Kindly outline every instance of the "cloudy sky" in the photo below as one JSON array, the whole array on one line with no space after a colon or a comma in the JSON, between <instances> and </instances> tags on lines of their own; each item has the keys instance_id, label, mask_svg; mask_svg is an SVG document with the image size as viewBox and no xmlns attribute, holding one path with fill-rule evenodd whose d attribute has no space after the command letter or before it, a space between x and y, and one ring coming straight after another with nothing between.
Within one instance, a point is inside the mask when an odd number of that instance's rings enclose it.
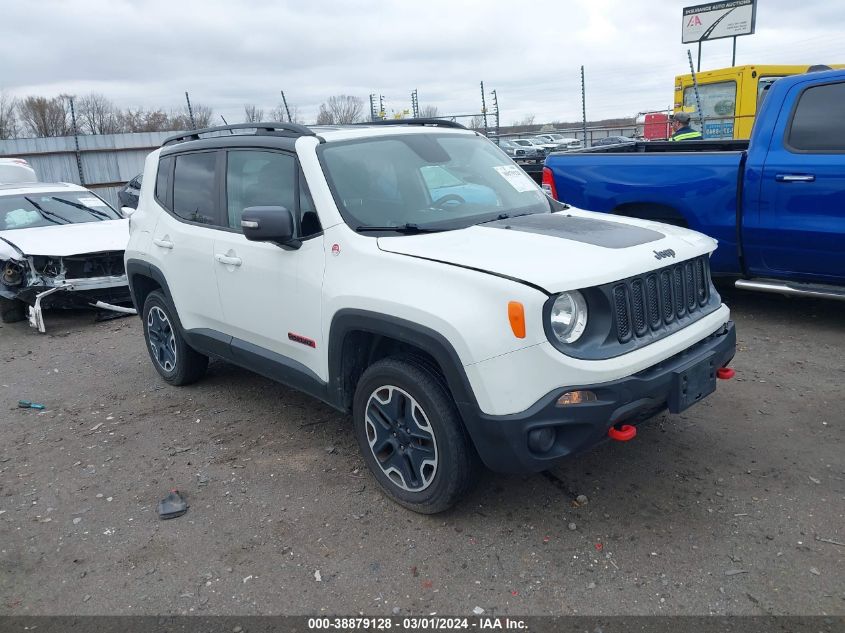
<instances>
[{"instance_id":1,"label":"cloudy sky","mask_svg":"<svg viewBox=\"0 0 845 633\"><path fill-rule=\"evenodd\" d=\"M210 0L0 0L0 89L15 96L102 93L121 106L181 108L185 91L232 122L243 119L243 103L253 103L268 110L277 105L281 88L306 122L314 121L319 104L332 94L384 94L388 110L410 108L410 90L417 88L421 105L436 105L442 115L480 112L479 80L498 93L504 125L533 113L538 121L580 119L580 64L586 66L587 118L598 119L670 106L674 75L688 71L685 45L681 45L681 10L695 0L616 0L456 1L325 1L242 0L227 3ZM758 0L757 34L738 39L737 63L845 63L844 0ZM704 44L701 69L730 66L730 39Z\"/></svg>"}]
</instances>

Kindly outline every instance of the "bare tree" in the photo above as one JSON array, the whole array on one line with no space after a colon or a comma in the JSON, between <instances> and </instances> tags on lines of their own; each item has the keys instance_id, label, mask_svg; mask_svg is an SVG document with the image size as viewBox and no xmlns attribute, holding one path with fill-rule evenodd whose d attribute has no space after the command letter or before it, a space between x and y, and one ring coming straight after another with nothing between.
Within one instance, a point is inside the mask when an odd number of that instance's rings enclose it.
<instances>
[{"instance_id":1,"label":"bare tree","mask_svg":"<svg viewBox=\"0 0 845 633\"><path fill-rule=\"evenodd\" d=\"M65 103L62 97L47 98L38 96L28 96L21 101L18 107L19 116L27 132L35 137L60 136L66 135L70 132L68 121L68 113L65 107Z\"/></svg>"},{"instance_id":2,"label":"bare tree","mask_svg":"<svg viewBox=\"0 0 845 633\"><path fill-rule=\"evenodd\" d=\"M245 118L244 122L251 123L260 122L264 120L264 110L259 108L254 104L244 104L244 110Z\"/></svg>"},{"instance_id":3,"label":"bare tree","mask_svg":"<svg viewBox=\"0 0 845 633\"><path fill-rule=\"evenodd\" d=\"M197 128L203 128L210 127L212 120L214 117L214 113L211 107L200 104L192 104L194 120ZM188 129L186 128L170 128L173 129Z\"/></svg>"},{"instance_id":4,"label":"bare tree","mask_svg":"<svg viewBox=\"0 0 845 633\"><path fill-rule=\"evenodd\" d=\"M290 112L290 121L288 118L287 112L283 103L281 103L270 112L270 121L286 122L301 123L297 106L289 106L288 109Z\"/></svg>"},{"instance_id":5,"label":"bare tree","mask_svg":"<svg viewBox=\"0 0 845 633\"><path fill-rule=\"evenodd\" d=\"M468 127L473 130L479 131L484 129L484 121L483 116L479 115L473 115L468 124Z\"/></svg>"},{"instance_id":6,"label":"bare tree","mask_svg":"<svg viewBox=\"0 0 845 633\"><path fill-rule=\"evenodd\" d=\"M350 124L358 122L363 119L364 103L362 99L358 97L349 95L334 95L327 100L327 104L321 104L320 111L321 115L324 109L331 113L333 119L331 122L339 124Z\"/></svg>"},{"instance_id":7,"label":"bare tree","mask_svg":"<svg viewBox=\"0 0 845 633\"><path fill-rule=\"evenodd\" d=\"M80 99L75 105L80 132L90 134L109 134L121 132L121 123L119 111L109 99L102 94L92 93Z\"/></svg>"},{"instance_id":8,"label":"bare tree","mask_svg":"<svg viewBox=\"0 0 845 633\"><path fill-rule=\"evenodd\" d=\"M327 108L325 103L320 105L318 115L316 121L316 125L331 125L336 123L334 115L331 111Z\"/></svg>"},{"instance_id":9,"label":"bare tree","mask_svg":"<svg viewBox=\"0 0 845 633\"><path fill-rule=\"evenodd\" d=\"M14 98L0 91L0 139L8 139L17 137L18 125L16 112L17 106L17 100Z\"/></svg>"},{"instance_id":10,"label":"bare tree","mask_svg":"<svg viewBox=\"0 0 845 633\"><path fill-rule=\"evenodd\" d=\"M437 107L432 105L427 105L419 108L420 118L438 118L439 114L439 111Z\"/></svg>"}]
</instances>

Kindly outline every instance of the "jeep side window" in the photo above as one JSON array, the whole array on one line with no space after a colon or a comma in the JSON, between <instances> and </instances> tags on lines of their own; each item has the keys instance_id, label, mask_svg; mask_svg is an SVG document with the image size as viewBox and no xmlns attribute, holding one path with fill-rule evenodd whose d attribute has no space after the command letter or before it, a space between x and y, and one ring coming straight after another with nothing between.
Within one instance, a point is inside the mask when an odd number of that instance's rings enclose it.
<instances>
[{"instance_id":1,"label":"jeep side window","mask_svg":"<svg viewBox=\"0 0 845 633\"><path fill-rule=\"evenodd\" d=\"M161 158L159 163L155 187L155 197L161 205L167 209L172 208L170 194L172 190L170 186L173 169L173 156Z\"/></svg>"},{"instance_id":2,"label":"jeep side window","mask_svg":"<svg viewBox=\"0 0 845 633\"><path fill-rule=\"evenodd\" d=\"M177 155L175 163L173 197L173 212L178 216L188 221L206 224L215 224L216 195L217 189L215 185L215 170L217 159L217 152L203 152Z\"/></svg>"},{"instance_id":3,"label":"jeep side window","mask_svg":"<svg viewBox=\"0 0 845 633\"><path fill-rule=\"evenodd\" d=\"M244 209L256 206L281 206L287 208L296 216L298 206L296 196L297 165L294 157L284 153L253 150L236 150L228 152L226 186L228 227L241 231L241 219Z\"/></svg>"},{"instance_id":4,"label":"jeep side window","mask_svg":"<svg viewBox=\"0 0 845 633\"><path fill-rule=\"evenodd\" d=\"M299 221L300 229L300 237L307 238L320 233L322 230L313 200L311 196L301 168L299 168L299 209L300 217Z\"/></svg>"}]
</instances>

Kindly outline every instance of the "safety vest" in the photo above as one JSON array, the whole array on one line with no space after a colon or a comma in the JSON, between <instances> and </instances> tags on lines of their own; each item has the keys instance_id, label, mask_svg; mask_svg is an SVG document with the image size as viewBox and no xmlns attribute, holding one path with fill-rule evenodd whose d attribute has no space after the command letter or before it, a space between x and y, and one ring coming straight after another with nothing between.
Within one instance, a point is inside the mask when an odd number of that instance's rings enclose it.
<instances>
[{"instance_id":1,"label":"safety vest","mask_svg":"<svg viewBox=\"0 0 845 633\"><path fill-rule=\"evenodd\" d=\"M682 128L672 136L670 140L674 141L695 140L703 140L702 134L698 131L688 127L686 128ZM685 129L690 131L680 131Z\"/></svg>"}]
</instances>

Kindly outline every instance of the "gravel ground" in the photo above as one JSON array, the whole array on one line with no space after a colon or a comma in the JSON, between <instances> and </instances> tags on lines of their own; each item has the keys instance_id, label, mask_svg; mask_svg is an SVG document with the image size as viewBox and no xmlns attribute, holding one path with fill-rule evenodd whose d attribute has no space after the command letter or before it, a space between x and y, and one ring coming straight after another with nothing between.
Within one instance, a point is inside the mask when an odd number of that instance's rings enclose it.
<instances>
[{"instance_id":1,"label":"gravel ground","mask_svg":"<svg viewBox=\"0 0 845 633\"><path fill-rule=\"evenodd\" d=\"M845 346L843 305L725 291L738 326L737 378L682 416L661 416L641 428L635 442L606 444L545 474L526 477L488 475L460 508L435 517L416 516L384 498L368 474L351 435L350 420L310 398L225 363L213 363L205 380L186 389L166 386L150 367L137 317L98 323L87 313L50 313L45 336L21 324L0 326L0 614L316 614L469 613L478 606L490 615L565 614L845 614ZM157 519L156 504L172 488L181 489L191 504L187 514L170 522ZM46 403L44 412L16 408L19 398Z\"/></svg>"}]
</instances>

